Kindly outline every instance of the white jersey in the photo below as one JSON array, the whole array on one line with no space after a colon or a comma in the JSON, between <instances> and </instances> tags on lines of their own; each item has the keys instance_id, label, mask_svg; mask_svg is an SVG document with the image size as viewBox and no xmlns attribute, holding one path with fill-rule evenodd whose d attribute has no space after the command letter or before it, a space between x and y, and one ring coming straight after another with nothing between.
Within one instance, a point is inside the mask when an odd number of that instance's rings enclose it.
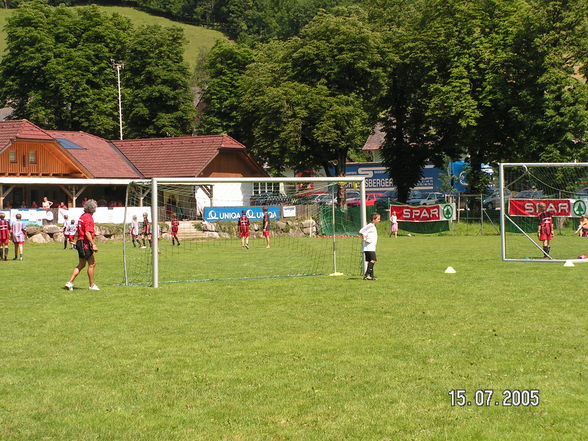
<instances>
[{"instance_id":1,"label":"white jersey","mask_svg":"<svg viewBox=\"0 0 588 441\"><path fill-rule=\"evenodd\" d=\"M72 236L77 234L77 224L70 224L72 223L68 224L65 227L64 235Z\"/></svg>"},{"instance_id":2,"label":"white jersey","mask_svg":"<svg viewBox=\"0 0 588 441\"><path fill-rule=\"evenodd\" d=\"M138 236L139 234L139 225L138 221L134 220L132 220L131 223L131 234L135 236Z\"/></svg>"},{"instance_id":3,"label":"white jersey","mask_svg":"<svg viewBox=\"0 0 588 441\"><path fill-rule=\"evenodd\" d=\"M378 235L376 227L373 223L369 223L358 232L363 236L363 244L362 242L363 251L376 251L376 247L378 239Z\"/></svg>"}]
</instances>

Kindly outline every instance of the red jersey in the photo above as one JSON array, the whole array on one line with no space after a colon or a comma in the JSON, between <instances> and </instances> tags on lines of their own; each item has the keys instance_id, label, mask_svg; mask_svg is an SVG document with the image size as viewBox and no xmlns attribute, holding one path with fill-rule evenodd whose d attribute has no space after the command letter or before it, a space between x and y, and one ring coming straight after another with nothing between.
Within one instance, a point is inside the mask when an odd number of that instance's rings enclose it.
<instances>
[{"instance_id":1,"label":"red jersey","mask_svg":"<svg viewBox=\"0 0 588 441\"><path fill-rule=\"evenodd\" d=\"M10 225L8 221L4 219L0 219L0 241L3 243L8 241L10 236Z\"/></svg>"},{"instance_id":2,"label":"red jersey","mask_svg":"<svg viewBox=\"0 0 588 441\"><path fill-rule=\"evenodd\" d=\"M541 234L549 235L553 235L553 214L547 211L543 211L538 216L538 223L539 229Z\"/></svg>"},{"instance_id":3,"label":"red jersey","mask_svg":"<svg viewBox=\"0 0 588 441\"><path fill-rule=\"evenodd\" d=\"M177 234L179 227L179 221L176 219L172 219L171 222L171 230L172 234Z\"/></svg>"},{"instance_id":4,"label":"red jersey","mask_svg":"<svg viewBox=\"0 0 588 441\"><path fill-rule=\"evenodd\" d=\"M77 224L77 240L86 240L86 234L88 231L93 239L95 236L94 222L92 214L84 212L80 217Z\"/></svg>"},{"instance_id":5,"label":"red jersey","mask_svg":"<svg viewBox=\"0 0 588 441\"><path fill-rule=\"evenodd\" d=\"M243 215L239 218L238 223L239 233L241 234L245 234L249 233L249 223L250 225L249 219L246 215Z\"/></svg>"},{"instance_id":6,"label":"red jersey","mask_svg":"<svg viewBox=\"0 0 588 441\"><path fill-rule=\"evenodd\" d=\"M147 235L151 233L150 228L150 223L148 219L146 218L144 218L142 226L142 233L145 235Z\"/></svg>"}]
</instances>

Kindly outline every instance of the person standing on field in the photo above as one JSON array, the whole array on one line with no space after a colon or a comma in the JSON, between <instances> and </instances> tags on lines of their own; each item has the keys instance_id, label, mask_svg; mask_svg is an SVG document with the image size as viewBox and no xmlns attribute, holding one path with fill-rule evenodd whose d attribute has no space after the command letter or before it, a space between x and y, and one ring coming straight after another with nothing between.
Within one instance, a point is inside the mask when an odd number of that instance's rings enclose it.
<instances>
[{"instance_id":1,"label":"person standing on field","mask_svg":"<svg viewBox=\"0 0 588 441\"><path fill-rule=\"evenodd\" d=\"M10 224L5 218L5 214L0 212L0 260L7 261L8 251L8 245L10 237Z\"/></svg>"},{"instance_id":2,"label":"person standing on field","mask_svg":"<svg viewBox=\"0 0 588 441\"><path fill-rule=\"evenodd\" d=\"M263 207L262 231L263 236L265 237L266 243L266 248L270 248L270 219L267 207Z\"/></svg>"},{"instance_id":3,"label":"person standing on field","mask_svg":"<svg viewBox=\"0 0 588 441\"><path fill-rule=\"evenodd\" d=\"M239 235L241 239L242 247L248 249L249 235L250 235L249 230L250 221L246 214L246 210L242 210L242 214L238 221L238 225Z\"/></svg>"},{"instance_id":4,"label":"person standing on field","mask_svg":"<svg viewBox=\"0 0 588 441\"><path fill-rule=\"evenodd\" d=\"M550 242L553 238L553 217L552 213L546 210L546 204L542 202L537 205L539 211L538 218L538 232L539 240L543 242L543 248L544 258L551 258L550 253L551 251Z\"/></svg>"},{"instance_id":5,"label":"person standing on field","mask_svg":"<svg viewBox=\"0 0 588 441\"><path fill-rule=\"evenodd\" d=\"M391 225L390 238L394 233L394 237L397 238L398 232L398 221L397 216L395 211L392 211L391 214L390 219Z\"/></svg>"},{"instance_id":6,"label":"person standing on field","mask_svg":"<svg viewBox=\"0 0 588 441\"><path fill-rule=\"evenodd\" d=\"M363 239L362 247L365 259L367 263L367 268L364 275L364 280L377 280L374 274L374 266L377 261L376 254L376 247L378 239L377 225L380 221L380 214L376 213L373 213L370 222L359 231Z\"/></svg>"},{"instance_id":7,"label":"person standing on field","mask_svg":"<svg viewBox=\"0 0 588 441\"><path fill-rule=\"evenodd\" d=\"M178 234L179 226L179 222L177 218L177 214L173 213L172 215L171 224L171 228L172 246L174 246L174 242L177 242L177 245L180 246L180 242L177 236Z\"/></svg>"},{"instance_id":8,"label":"person standing on field","mask_svg":"<svg viewBox=\"0 0 588 441\"><path fill-rule=\"evenodd\" d=\"M22 216L19 212L16 215L16 220L11 226L12 239L15 249L15 256L13 260L17 260L20 256L20 261L24 260L23 259L23 252L24 244L26 237L26 226L21 222Z\"/></svg>"},{"instance_id":9,"label":"person standing on field","mask_svg":"<svg viewBox=\"0 0 588 441\"><path fill-rule=\"evenodd\" d=\"M78 220L77 237L76 247L79 257L79 263L74 269L69 280L65 285L65 289L72 291L74 281L84 267L88 265L87 274L88 272L89 286L89 290L100 290L95 283L94 273L96 264L95 255L98 251L98 248L94 241L95 233L93 215L97 208L97 204L95 200L89 198L84 205L84 212Z\"/></svg>"}]
</instances>

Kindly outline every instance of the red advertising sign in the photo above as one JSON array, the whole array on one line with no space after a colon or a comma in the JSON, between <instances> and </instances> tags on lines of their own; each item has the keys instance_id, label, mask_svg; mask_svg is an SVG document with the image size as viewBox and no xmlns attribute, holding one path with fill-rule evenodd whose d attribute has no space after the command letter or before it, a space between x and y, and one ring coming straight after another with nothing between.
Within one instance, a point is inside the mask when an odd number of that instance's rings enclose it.
<instances>
[{"instance_id":1,"label":"red advertising sign","mask_svg":"<svg viewBox=\"0 0 588 441\"><path fill-rule=\"evenodd\" d=\"M421 206L399 205L390 206L390 214L391 216L393 211L396 215L398 221L420 222L441 221L453 220L455 211L453 204L440 204L442 205Z\"/></svg>"},{"instance_id":2,"label":"red advertising sign","mask_svg":"<svg viewBox=\"0 0 588 441\"><path fill-rule=\"evenodd\" d=\"M509 215L516 216L537 216L539 212L538 206L540 202L546 204L546 211L552 212L553 216L572 217L572 201L567 199L532 200L524 199L511 199L509 202Z\"/></svg>"}]
</instances>

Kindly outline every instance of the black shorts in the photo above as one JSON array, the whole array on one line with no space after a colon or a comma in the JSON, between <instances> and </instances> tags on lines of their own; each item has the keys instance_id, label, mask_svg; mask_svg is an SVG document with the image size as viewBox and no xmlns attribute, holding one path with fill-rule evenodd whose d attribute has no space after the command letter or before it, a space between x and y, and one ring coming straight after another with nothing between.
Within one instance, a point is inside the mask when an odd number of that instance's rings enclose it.
<instances>
[{"instance_id":1,"label":"black shorts","mask_svg":"<svg viewBox=\"0 0 588 441\"><path fill-rule=\"evenodd\" d=\"M94 252L92 248L89 243L83 240L78 240L76 243L76 248L78 252L79 258L87 260L88 259L92 256Z\"/></svg>"},{"instance_id":2,"label":"black shorts","mask_svg":"<svg viewBox=\"0 0 588 441\"><path fill-rule=\"evenodd\" d=\"M376 256L376 252L374 251L364 251L365 259L365 261L369 262L370 261L377 261Z\"/></svg>"}]
</instances>

